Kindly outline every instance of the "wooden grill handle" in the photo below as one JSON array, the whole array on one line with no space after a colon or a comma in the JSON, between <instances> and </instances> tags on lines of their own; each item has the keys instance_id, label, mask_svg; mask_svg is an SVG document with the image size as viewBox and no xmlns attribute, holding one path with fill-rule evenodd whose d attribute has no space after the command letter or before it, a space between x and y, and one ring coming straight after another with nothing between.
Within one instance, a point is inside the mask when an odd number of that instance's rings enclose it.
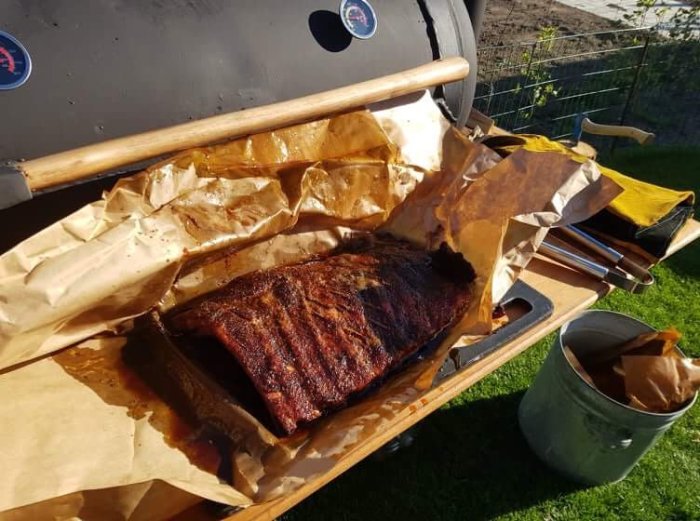
<instances>
[{"instance_id":1,"label":"wooden grill handle","mask_svg":"<svg viewBox=\"0 0 700 521\"><path fill-rule=\"evenodd\" d=\"M647 132L639 128L628 126L612 125L598 124L593 122L587 118L583 118L581 125L582 131L590 134L615 137L624 137L634 139L641 145L649 145L653 143L655 139L655 134Z\"/></svg>"},{"instance_id":2,"label":"wooden grill handle","mask_svg":"<svg viewBox=\"0 0 700 521\"><path fill-rule=\"evenodd\" d=\"M30 189L34 191L79 180L106 171L169 153L224 140L282 127L415 92L440 84L461 80L469 74L469 63L462 57L452 57L375 79L291 100L206 118L161 129L115 139L19 163Z\"/></svg>"}]
</instances>

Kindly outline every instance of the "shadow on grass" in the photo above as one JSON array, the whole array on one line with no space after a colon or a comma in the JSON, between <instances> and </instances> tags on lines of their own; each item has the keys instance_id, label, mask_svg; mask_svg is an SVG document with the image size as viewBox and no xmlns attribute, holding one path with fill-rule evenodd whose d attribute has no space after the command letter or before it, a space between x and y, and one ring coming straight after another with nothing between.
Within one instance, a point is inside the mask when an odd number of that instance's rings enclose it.
<instances>
[{"instance_id":1,"label":"shadow on grass","mask_svg":"<svg viewBox=\"0 0 700 521\"><path fill-rule=\"evenodd\" d=\"M688 246L678 253L663 261L664 265L665 265L674 272L679 275L693 278L700 279L700 242L696 242Z\"/></svg>"},{"instance_id":2,"label":"shadow on grass","mask_svg":"<svg viewBox=\"0 0 700 521\"><path fill-rule=\"evenodd\" d=\"M578 491L580 486L566 481L545 467L530 450L520 432L517 422L517 407L524 392L518 392L489 399L478 400L438 411L421 422L413 445L381 461L365 461L285 515L284 520L319 519L459 519L484 520L530 507L546 500Z\"/></svg>"}]
</instances>

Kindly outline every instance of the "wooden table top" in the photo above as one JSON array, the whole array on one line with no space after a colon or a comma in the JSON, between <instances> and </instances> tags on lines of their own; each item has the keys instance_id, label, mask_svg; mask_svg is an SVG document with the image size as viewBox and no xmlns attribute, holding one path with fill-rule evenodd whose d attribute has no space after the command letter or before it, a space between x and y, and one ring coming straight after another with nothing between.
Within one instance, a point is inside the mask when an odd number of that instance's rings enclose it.
<instances>
[{"instance_id":1,"label":"wooden table top","mask_svg":"<svg viewBox=\"0 0 700 521\"><path fill-rule=\"evenodd\" d=\"M529 265L520 278L552 301L554 310L551 317L491 354L449 377L406 408L384 429L376 434L366 443L342 457L331 470L304 485L291 494L265 503L247 508L227 518L226 521L273 520L291 508L395 437L482 379L553 331L611 291L611 286L548 260L536 258ZM681 249L700 236L700 222L693 220L686 224L674 241L669 250L668 256ZM188 511L187 519L211 519L202 509L196 507Z\"/></svg>"}]
</instances>

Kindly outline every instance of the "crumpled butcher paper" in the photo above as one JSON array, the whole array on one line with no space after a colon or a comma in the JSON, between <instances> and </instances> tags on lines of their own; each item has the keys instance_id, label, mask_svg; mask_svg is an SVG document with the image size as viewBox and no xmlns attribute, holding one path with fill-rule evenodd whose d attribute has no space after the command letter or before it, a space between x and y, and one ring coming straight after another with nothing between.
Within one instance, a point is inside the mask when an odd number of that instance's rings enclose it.
<instances>
[{"instance_id":1,"label":"crumpled butcher paper","mask_svg":"<svg viewBox=\"0 0 700 521\"><path fill-rule=\"evenodd\" d=\"M594 163L578 163L560 154L517 152L504 159L447 123L427 92L308 123L185 152L116 183L103 197L33 236L0 257L0 466L4 472L0 487L0 518L158 519L172 515L172 509L193 502L194 495L233 505L246 506L288 493L331 468L337 460L381 430L425 390L425 373L435 368L435 359L416 363L387 381L377 392L288 439L264 438L255 450L235 446L225 455L203 440L202 427L185 423L125 368L120 355L134 318L156 307L163 311L222 285L242 273L297 261L331 249L350 233L386 231L433 249L443 242L466 257L477 271L474 305L435 356L439 358L462 333L489 331L492 305L502 297L535 252L549 227L581 221L600 210L620 192L617 186L601 177Z\"/></svg>"}]
</instances>

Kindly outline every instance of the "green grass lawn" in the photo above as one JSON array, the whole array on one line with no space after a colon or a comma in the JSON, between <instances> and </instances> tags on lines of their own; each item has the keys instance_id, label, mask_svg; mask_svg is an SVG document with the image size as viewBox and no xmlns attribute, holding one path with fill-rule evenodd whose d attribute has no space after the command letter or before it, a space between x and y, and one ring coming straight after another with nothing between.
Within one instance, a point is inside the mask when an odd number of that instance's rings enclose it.
<instances>
[{"instance_id":1,"label":"green grass lawn","mask_svg":"<svg viewBox=\"0 0 700 521\"><path fill-rule=\"evenodd\" d=\"M700 520L700 404L672 427L623 482L594 488L585 488L567 481L540 463L530 451L518 429L516 414L519 401L541 365L552 341L551 335L437 411L418 425L414 444L382 461L370 459L359 464L284 516L285 521L310 520L387 520L391 519L504 520ZM700 243L695 243L653 270L658 284L643 295L635 296L618 291L598 303L596 307L629 313L659 328L674 325L684 333L683 348L688 355L700 358ZM620 149L606 164L640 178L675 188L691 189L700 194L700 148L651 148Z\"/></svg>"}]
</instances>

